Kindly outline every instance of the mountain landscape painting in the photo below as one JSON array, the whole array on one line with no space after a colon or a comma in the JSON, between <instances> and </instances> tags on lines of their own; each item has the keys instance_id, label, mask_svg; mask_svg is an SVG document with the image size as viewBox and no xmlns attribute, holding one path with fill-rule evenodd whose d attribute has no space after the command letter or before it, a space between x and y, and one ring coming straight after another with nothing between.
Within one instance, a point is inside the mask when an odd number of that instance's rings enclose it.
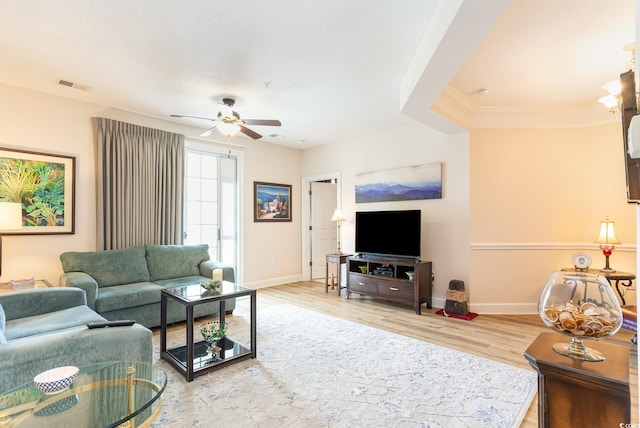
<instances>
[{"instance_id":1,"label":"mountain landscape painting","mask_svg":"<svg viewBox=\"0 0 640 428\"><path fill-rule=\"evenodd\" d=\"M427 199L442 199L442 170L441 163L431 163L423 165L406 167L360 174L355 176L355 191L356 203L364 203L394 201L403 201Z\"/></svg>"}]
</instances>

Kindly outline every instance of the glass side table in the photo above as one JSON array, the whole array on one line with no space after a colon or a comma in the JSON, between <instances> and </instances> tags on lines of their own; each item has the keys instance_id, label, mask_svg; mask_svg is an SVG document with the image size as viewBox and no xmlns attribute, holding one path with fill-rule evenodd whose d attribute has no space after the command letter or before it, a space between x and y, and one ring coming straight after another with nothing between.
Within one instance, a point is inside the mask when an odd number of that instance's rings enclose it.
<instances>
[{"instance_id":1,"label":"glass side table","mask_svg":"<svg viewBox=\"0 0 640 428\"><path fill-rule=\"evenodd\" d=\"M5 283L0 284L0 293L16 291L26 289L41 288L45 288L54 287L45 279L36 279L29 281L12 281Z\"/></svg>"},{"instance_id":2,"label":"glass side table","mask_svg":"<svg viewBox=\"0 0 640 428\"><path fill-rule=\"evenodd\" d=\"M149 363L120 361L100 363L81 367L77 377L68 390L52 395L47 395L36 389L33 382L22 385L0 396L0 426L7 426L19 428L66 428L70 426L77 428L116 427L148 427L159 415L162 405L162 395L167 383L167 377L163 370Z\"/></svg>"},{"instance_id":3,"label":"glass side table","mask_svg":"<svg viewBox=\"0 0 640 428\"><path fill-rule=\"evenodd\" d=\"M224 280L220 291L205 290L199 284L195 284L172 288L166 288L161 291L161 312L160 357L166 361L184 375L187 381L192 381L194 377L239 361L244 359L256 357L256 290L247 288ZM248 344L234 339L228 335L221 339L218 344L221 348L219 357L214 360L207 357L207 344L204 340L196 341L194 337L194 321L193 310L194 306L204 303L218 301L220 305L219 312L219 319L220 323L225 323L225 301L247 295L250 299L250 339ZM169 299L176 301L185 307L186 313L186 345L167 350L167 307Z\"/></svg>"}]
</instances>

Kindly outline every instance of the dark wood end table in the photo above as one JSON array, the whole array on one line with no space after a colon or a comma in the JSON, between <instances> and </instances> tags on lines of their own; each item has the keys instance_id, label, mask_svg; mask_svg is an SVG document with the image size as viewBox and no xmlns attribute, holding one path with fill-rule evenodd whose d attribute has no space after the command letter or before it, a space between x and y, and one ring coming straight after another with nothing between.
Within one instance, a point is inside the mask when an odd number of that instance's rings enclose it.
<instances>
[{"instance_id":1,"label":"dark wood end table","mask_svg":"<svg viewBox=\"0 0 640 428\"><path fill-rule=\"evenodd\" d=\"M538 373L538 427L616 427L630 424L629 347L589 340L586 345L603 353L606 360L599 362L592 362L575 359L556 353L552 348L553 344L560 342L570 342L570 337L554 333L541 333L525 352L524 356Z\"/></svg>"}]
</instances>

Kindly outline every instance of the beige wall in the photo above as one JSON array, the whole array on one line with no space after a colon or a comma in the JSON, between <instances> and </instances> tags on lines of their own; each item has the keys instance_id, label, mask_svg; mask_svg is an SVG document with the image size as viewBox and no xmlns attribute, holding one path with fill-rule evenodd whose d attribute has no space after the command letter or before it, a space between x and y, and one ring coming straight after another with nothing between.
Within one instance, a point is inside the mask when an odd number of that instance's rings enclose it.
<instances>
[{"instance_id":1,"label":"beige wall","mask_svg":"<svg viewBox=\"0 0 640 428\"><path fill-rule=\"evenodd\" d=\"M2 267L2 275L0 281L33 277L46 279L57 285L60 271L59 254L65 251L94 249L96 232L95 211L95 157L93 131L90 118L100 111L101 107L4 85L0 85L0 122L0 145L6 147L76 156L75 235L37 235L21 236L7 235L3 236Z\"/></svg>"},{"instance_id":2,"label":"beige wall","mask_svg":"<svg viewBox=\"0 0 640 428\"><path fill-rule=\"evenodd\" d=\"M471 219L470 223L471 241L470 273L473 286L470 295L474 310L486 313L535 312L538 294L550 271L571 266L571 256L578 251L591 255L595 268L604 267L604 257L593 242L599 230L599 222L607 216L615 222L616 236L623 242L610 257L610 264L616 270L635 272L635 206L626 203L624 160L620 122L577 129L474 129L471 133ZM636 299L630 292L630 302Z\"/></svg>"},{"instance_id":3,"label":"beige wall","mask_svg":"<svg viewBox=\"0 0 640 428\"><path fill-rule=\"evenodd\" d=\"M436 306L443 304L449 280L462 279L468 288L472 310L479 312L532 312L544 280L551 270L570 265L571 255L581 250L591 255L597 268L605 262L594 241L599 222L607 215L615 221L618 236L623 243L610 259L613 268L635 272L635 205L627 205L619 123L576 129L481 129L449 137L409 120L405 127L355 138L336 144L303 151L246 140L236 141L246 147L237 149L241 158L243 219L241 229L244 246L242 272L244 283L257 287L281 283L301 278L301 177L340 171L343 209L351 219L343 224L344 251L353 251L353 212L362 209L421 209L423 213L422 259L434 261ZM0 146L77 156L76 233L72 235L8 236L3 237L3 274L0 281L29 277L45 278L57 285L61 270L58 258L63 251L95 250L95 139L90 117L101 116L188 134L193 130L160 120L0 84ZM443 199L396 203L354 204L354 177L357 173L442 161L444 192ZM293 223L254 223L250 208L253 203L253 181L266 181L293 185Z\"/></svg>"},{"instance_id":4,"label":"beige wall","mask_svg":"<svg viewBox=\"0 0 640 428\"><path fill-rule=\"evenodd\" d=\"M301 257L300 252L301 228L300 224L301 202L300 191L301 151L268 144L261 144L249 142L245 151L244 192L242 196L244 203L244 275L245 283L255 288L300 280ZM269 182L292 185L292 222L276 223L253 222L254 209L253 181Z\"/></svg>"},{"instance_id":5,"label":"beige wall","mask_svg":"<svg viewBox=\"0 0 640 428\"><path fill-rule=\"evenodd\" d=\"M408 122L406 126L389 130L380 134L372 134L330 145L304 151L302 159L302 176L312 176L339 171L341 178L342 205L347 221L343 223L343 252L354 252L354 215L355 211L398 209L422 209L422 238L421 259L434 262L435 277L434 290L435 306L443 306L448 283L453 279L463 280L467 285L469 278L469 137L467 133L451 136L446 136L414 122ZM360 173L423 164L441 161L443 168L443 198L438 200L407 201L399 202L355 204L354 176Z\"/></svg>"},{"instance_id":6,"label":"beige wall","mask_svg":"<svg viewBox=\"0 0 640 428\"><path fill-rule=\"evenodd\" d=\"M96 249L95 150L95 137L91 117L100 116L181 133L197 135L196 130L170 122L116 110L106 107L0 84L0 146L5 147L75 156L77 167L76 175L75 214L76 220L75 235L33 235L23 236L7 235L3 236L2 274L0 281L30 277L43 278L57 285L61 270L59 255L65 251L91 251ZM235 143L244 145L244 148L235 148L243 162L241 200L243 207L252 206L253 180L293 184L293 222L284 224L253 224L252 211L245 209L241 226L244 240L243 278L249 284L278 283L285 279L299 279L300 267L299 248L300 230L298 226L299 200L300 154L298 150L259 143L246 139L237 139Z\"/></svg>"},{"instance_id":7,"label":"beige wall","mask_svg":"<svg viewBox=\"0 0 640 428\"><path fill-rule=\"evenodd\" d=\"M375 134L305 151L302 160L302 176L311 176L340 171L343 209L351 221L345 222L343 229L344 251L353 251L353 213L358 210L421 208L423 215L422 259L433 261L436 277L434 293L436 306L443 304L449 279L464 279L470 295L471 310L482 313L535 313L538 295L548 275L553 270L571 266L571 255L583 251L592 257L594 267L604 267L604 258L594 241L601 220L608 216L615 221L618 238L623 242L611 256L611 265L619 270L635 272L635 206L626 203L624 161L619 122L578 129L474 129L470 133L447 137L419 125L411 125L382 134ZM354 174L429 162L443 162L444 196L442 200L370 204L354 204ZM627 294L629 302L636 298L632 291Z\"/></svg>"}]
</instances>

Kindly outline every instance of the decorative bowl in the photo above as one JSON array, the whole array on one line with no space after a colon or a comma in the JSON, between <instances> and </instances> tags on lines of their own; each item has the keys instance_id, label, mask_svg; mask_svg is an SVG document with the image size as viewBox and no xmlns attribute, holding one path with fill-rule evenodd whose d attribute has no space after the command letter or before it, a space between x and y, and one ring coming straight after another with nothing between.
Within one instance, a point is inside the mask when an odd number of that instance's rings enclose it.
<instances>
[{"instance_id":1,"label":"decorative bowl","mask_svg":"<svg viewBox=\"0 0 640 428\"><path fill-rule=\"evenodd\" d=\"M414 277L414 272L412 271L408 271L410 272L406 272L406 274L409 280L413 281Z\"/></svg>"},{"instance_id":2,"label":"decorative bowl","mask_svg":"<svg viewBox=\"0 0 640 428\"><path fill-rule=\"evenodd\" d=\"M367 266L358 266L362 274L367 274Z\"/></svg>"},{"instance_id":3,"label":"decorative bowl","mask_svg":"<svg viewBox=\"0 0 640 428\"><path fill-rule=\"evenodd\" d=\"M538 305L539 315L544 323L558 333L571 337L571 343L558 343L553 346L554 351L566 356L587 361L602 361L606 358L599 351L584 346L583 339L591 339L595 340L615 334L620 328L622 324L621 308L611 286L605 277L586 273L568 272L553 272L547 280L539 298Z\"/></svg>"},{"instance_id":4,"label":"decorative bowl","mask_svg":"<svg viewBox=\"0 0 640 428\"><path fill-rule=\"evenodd\" d=\"M56 394L66 390L76 378L80 368L73 366L64 366L45 371L39 374L34 377L34 383L35 387L47 395Z\"/></svg>"},{"instance_id":5,"label":"decorative bowl","mask_svg":"<svg viewBox=\"0 0 640 428\"><path fill-rule=\"evenodd\" d=\"M202 337L208 342L213 342L219 340L225 336L227 327L226 323L221 323L218 321L212 321L200 325L199 327Z\"/></svg>"},{"instance_id":6,"label":"decorative bowl","mask_svg":"<svg viewBox=\"0 0 640 428\"><path fill-rule=\"evenodd\" d=\"M218 280L211 280L213 281L204 282L200 284L203 289L210 290L218 291L220 290L222 285L222 281Z\"/></svg>"}]
</instances>

